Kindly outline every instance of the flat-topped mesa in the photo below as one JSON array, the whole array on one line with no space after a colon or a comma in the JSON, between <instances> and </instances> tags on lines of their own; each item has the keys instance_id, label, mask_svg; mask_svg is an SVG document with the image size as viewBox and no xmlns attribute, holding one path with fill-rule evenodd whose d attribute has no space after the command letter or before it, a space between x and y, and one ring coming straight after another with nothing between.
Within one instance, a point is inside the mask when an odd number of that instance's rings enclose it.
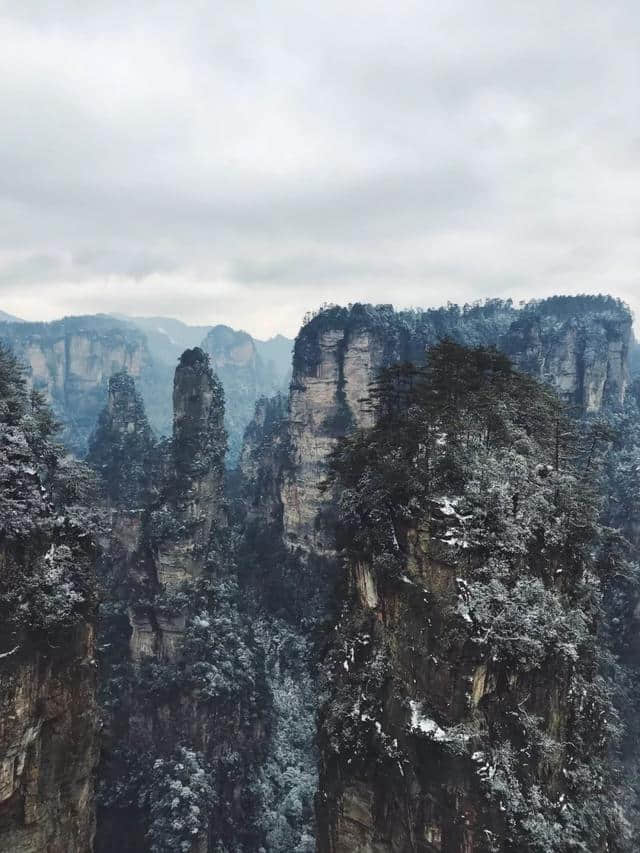
<instances>
[{"instance_id":1,"label":"flat-topped mesa","mask_svg":"<svg viewBox=\"0 0 640 853\"><path fill-rule=\"evenodd\" d=\"M175 587L189 577L197 577L202 571L206 555L206 550L214 521L223 522L222 497L226 435L224 427L224 393L220 383L211 370L208 355L198 347L183 352L175 372L173 398L174 408L174 425L172 447L174 471L173 482L167 491L167 506L181 534L158 546L158 581L166 587Z\"/></svg>"},{"instance_id":2,"label":"flat-topped mesa","mask_svg":"<svg viewBox=\"0 0 640 853\"><path fill-rule=\"evenodd\" d=\"M566 401L592 413L622 405L628 381L632 318L629 310L621 301L606 296L555 297L515 308L510 300L491 300L482 305L396 312L391 305L332 306L319 312L302 327L295 343L290 400L289 429L289 466L283 477L282 492L284 537L290 547L318 553L331 551L331 538L323 519L331 497L319 488L325 476L327 459L340 437L355 427L371 426L372 414L364 400L380 368L401 361L423 362L426 348L447 337L466 346L495 346L508 354L519 368L550 383Z\"/></svg>"},{"instance_id":3,"label":"flat-topped mesa","mask_svg":"<svg viewBox=\"0 0 640 853\"><path fill-rule=\"evenodd\" d=\"M540 303L530 303L523 311L500 343L500 348L510 355L519 368L552 385L558 394L570 404L575 405L589 413L596 413L604 409L617 409L622 406L629 381L629 363L632 344L632 314L623 303L610 297L553 297Z\"/></svg>"}]
</instances>

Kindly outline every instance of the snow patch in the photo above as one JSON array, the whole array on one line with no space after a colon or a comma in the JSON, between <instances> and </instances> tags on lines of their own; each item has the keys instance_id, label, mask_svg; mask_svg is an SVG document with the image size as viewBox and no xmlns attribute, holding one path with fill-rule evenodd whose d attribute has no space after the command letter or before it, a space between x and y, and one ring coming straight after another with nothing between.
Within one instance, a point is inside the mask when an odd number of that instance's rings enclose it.
<instances>
[{"instance_id":1,"label":"snow patch","mask_svg":"<svg viewBox=\"0 0 640 853\"><path fill-rule=\"evenodd\" d=\"M422 711L422 703L410 699L409 703L411 711L411 729L415 731L419 731L436 741L447 741L447 734L434 720L424 715Z\"/></svg>"}]
</instances>

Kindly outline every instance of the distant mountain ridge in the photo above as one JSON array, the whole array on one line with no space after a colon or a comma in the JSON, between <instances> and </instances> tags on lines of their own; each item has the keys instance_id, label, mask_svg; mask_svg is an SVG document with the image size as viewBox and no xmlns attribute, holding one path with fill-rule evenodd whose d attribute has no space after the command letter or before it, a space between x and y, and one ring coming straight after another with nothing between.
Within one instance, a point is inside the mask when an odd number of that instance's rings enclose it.
<instances>
[{"instance_id":1,"label":"distant mountain ridge","mask_svg":"<svg viewBox=\"0 0 640 853\"><path fill-rule=\"evenodd\" d=\"M14 322L19 323L24 322L22 319L8 313L0 310L0 322Z\"/></svg>"},{"instance_id":2,"label":"distant mountain ridge","mask_svg":"<svg viewBox=\"0 0 640 853\"><path fill-rule=\"evenodd\" d=\"M229 434L228 464L235 465L245 429L251 419L257 398L285 390L290 375L293 341L280 335L266 341L257 341L247 333L224 326L192 326L169 317L132 317L116 314L104 314L67 317L48 322L27 322L0 312L0 340L6 342L26 366L28 383L44 392L63 428L61 439L75 454L83 456L106 396L108 381L112 375L125 370L133 376L143 397L150 422L158 435L169 435L172 430L172 390L175 365L184 350L201 345L212 357L212 366L220 375L227 399L227 427Z\"/></svg>"},{"instance_id":3,"label":"distant mountain ridge","mask_svg":"<svg viewBox=\"0 0 640 853\"><path fill-rule=\"evenodd\" d=\"M248 333L223 324L212 326L191 326L173 318L159 317L120 317L123 321L132 324L146 335L148 346L155 363L166 376L163 398L163 416L157 416L149 401L145 400L152 422L158 431L169 434L171 427L171 377L177 360L185 349L201 346L210 356L212 368L222 383L226 398L225 417L229 446L227 461L230 466L234 466L239 456L244 432L252 418L257 399L286 390L290 378L293 340L280 335L265 341L255 339Z\"/></svg>"}]
</instances>

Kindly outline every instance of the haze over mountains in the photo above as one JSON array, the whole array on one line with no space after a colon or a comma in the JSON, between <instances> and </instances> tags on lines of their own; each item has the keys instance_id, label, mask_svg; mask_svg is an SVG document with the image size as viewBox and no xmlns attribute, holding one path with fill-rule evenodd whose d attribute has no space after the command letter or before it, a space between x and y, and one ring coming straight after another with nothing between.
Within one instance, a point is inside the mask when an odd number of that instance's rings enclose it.
<instances>
[{"instance_id":1,"label":"haze over mountains","mask_svg":"<svg viewBox=\"0 0 640 853\"><path fill-rule=\"evenodd\" d=\"M287 340L262 342L226 326L190 327L169 318L71 317L50 323L0 322L0 849L26 853L477 853L636 853L640 839L640 388L631 311L615 297L600 295L514 302L498 299L472 305L398 311L388 304L333 305L308 315L286 361ZM58 437L48 399L64 427Z\"/></svg>"},{"instance_id":2,"label":"haze over mountains","mask_svg":"<svg viewBox=\"0 0 640 853\"><path fill-rule=\"evenodd\" d=\"M237 459L243 432L252 415L255 402L261 396L285 390L290 372L292 341L280 336L264 341L254 340L249 334L223 326L190 326L172 318L133 318L115 314L65 318L47 323L29 323L7 315L0 319L0 339L8 342L27 365L30 380L36 388L43 390L65 428L64 438L77 453L86 452L88 439L101 405L109 377L118 370L127 369L137 380L146 403L151 424L158 434L170 434L172 427L172 379L176 361L185 349L201 345L211 354L213 366L223 382L227 396L226 416L229 435L229 458L232 464Z\"/></svg>"}]
</instances>

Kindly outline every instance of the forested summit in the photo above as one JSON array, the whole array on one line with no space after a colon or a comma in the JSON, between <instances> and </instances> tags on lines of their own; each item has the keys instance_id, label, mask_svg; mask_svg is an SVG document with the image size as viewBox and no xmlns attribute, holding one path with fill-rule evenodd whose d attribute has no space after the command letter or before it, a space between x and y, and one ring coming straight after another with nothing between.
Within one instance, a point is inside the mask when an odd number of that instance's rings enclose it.
<instances>
[{"instance_id":1,"label":"forested summit","mask_svg":"<svg viewBox=\"0 0 640 853\"><path fill-rule=\"evenodd\" d=\"M602 596L613 569L598 491L603 455L613 436L608 427L597 419L580 428L551 389L514 369L508 358L492 349L467 348L447 339L429 350L425 367L400 364L383 371L369 394L376 422L342 439L331 456L329 482L337 496L338 542L346 564L344 602L333 647L324 666L330 699L323 711L320 850L331 850L330 836L338 831L345 851L379 839L383 849L410 849L411 836L423 833L447 850L499 851L599 851L623 849L625 829L619 820L615 770L610 757L620 737L608 653L601 636ZM363 812L357 825L345 815Z\"/></svg>"}]
</instances>

